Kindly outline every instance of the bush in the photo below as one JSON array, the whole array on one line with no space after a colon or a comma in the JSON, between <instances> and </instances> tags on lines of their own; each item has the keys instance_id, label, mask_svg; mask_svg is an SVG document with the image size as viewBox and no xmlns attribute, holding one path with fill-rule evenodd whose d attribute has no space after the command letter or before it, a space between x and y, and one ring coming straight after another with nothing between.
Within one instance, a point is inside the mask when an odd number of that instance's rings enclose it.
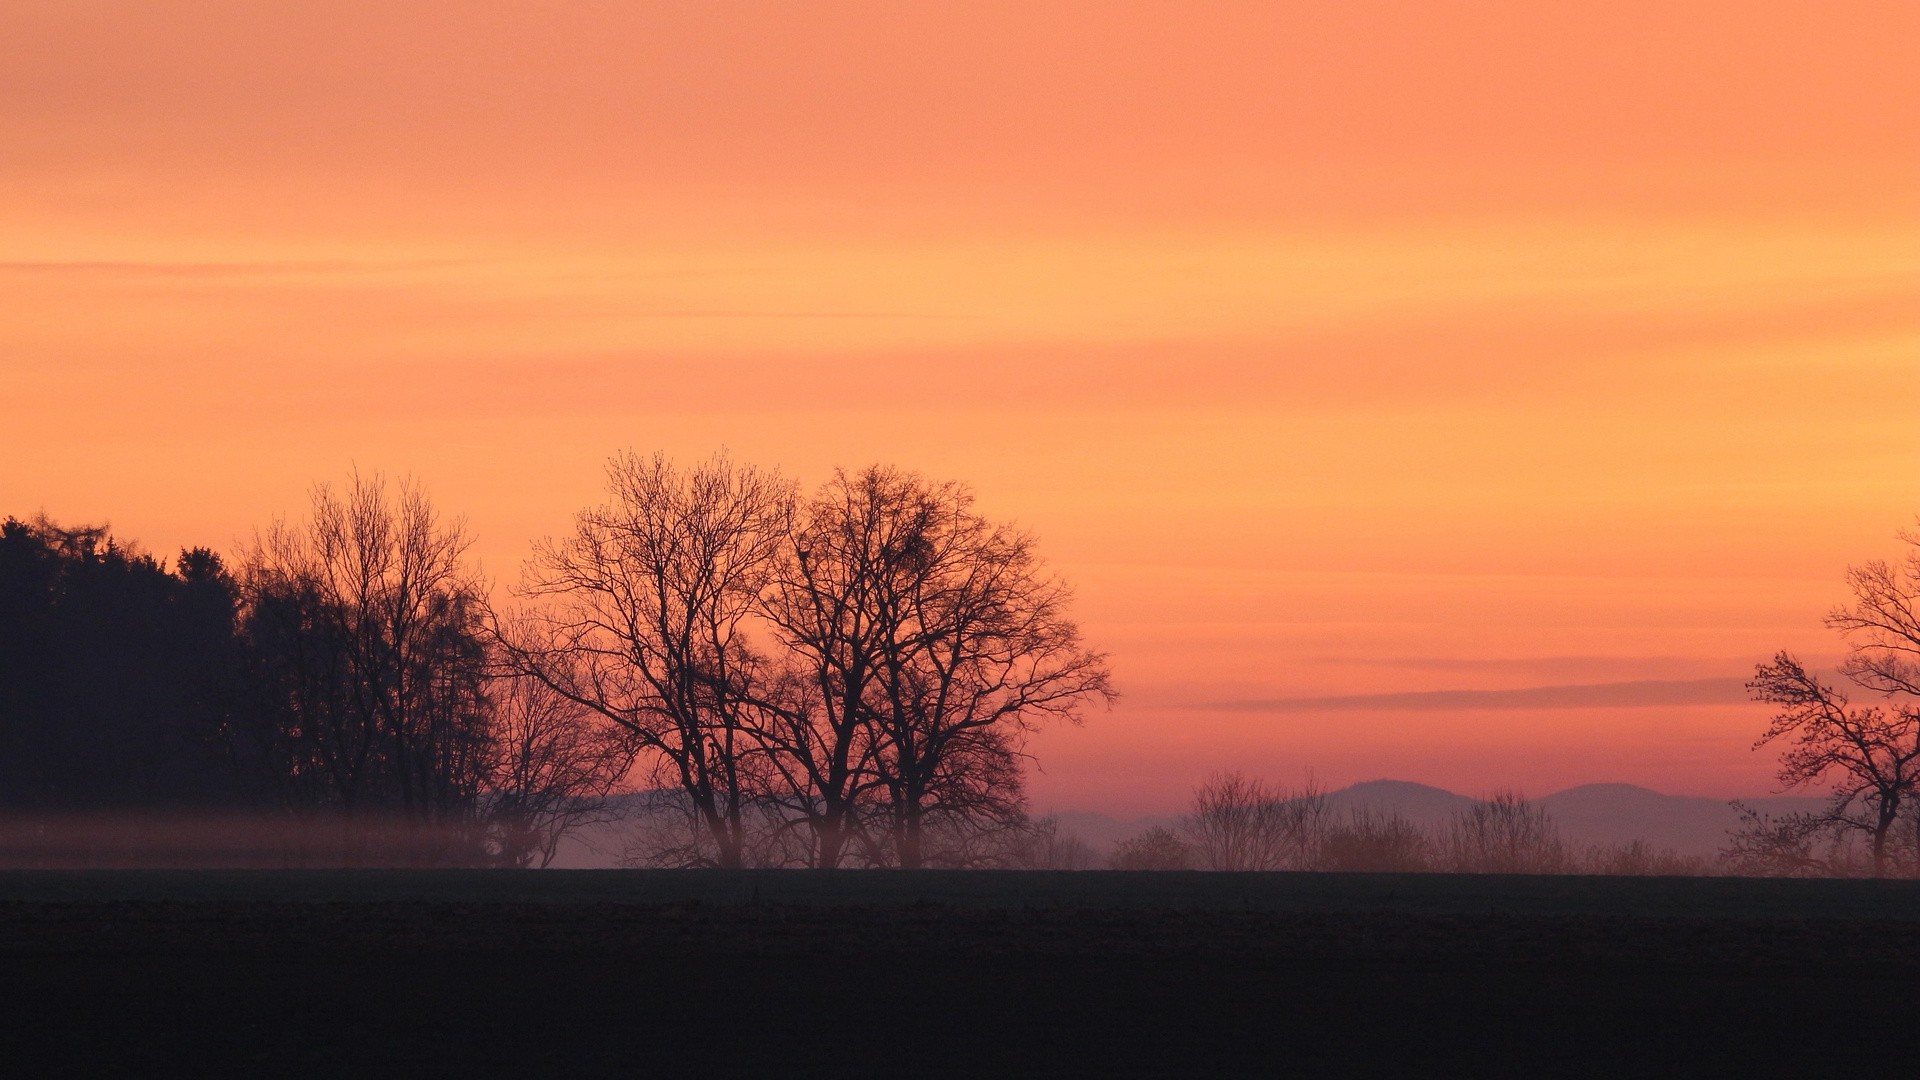
<instances>
[{"instance_id":1,"label":"bush","mask_svg":"<svg viewBox=\"0 0 1920 1080\"><path fill-rule=\"evenodd\" d=\"M1197 865L1206 870L1230 871L1310 869L1320 842L1326 811L1325 799L1311 783L1299 793L1267 788L1261 781L1234 773L1216 775L1195 792L1193 811L1181 828Z\"/></svg>"},{"instance_id":2,"label":"bush","mask_svg":"<svg viewBox=\"0 0 1920 1080\"><path fill-rule=\"evenodd\" d=\"M1118 870L1144 870L1167 871L1192 869L1192 861L1190 848L1172 830L1156 826L1120 842L1116 847L1110 859L1110 868Z\"/></svg>"},{"instance_id":3,"label":"bush","mask_svg":"<svg viewBox=\"0 0 1920 1080\"><path fill-rule=\"evenodd\" d=\"M1595 846L1589 849L1582 860L1582 871L1589 874L1624 876L1707 876L1713 873L1713 867L1706 858L1682 855L1671 849L1654 849L1644 841L1637 839L1627 844Z\"/></svg>"},{"instance_id":4,"label":"bush","mask_svg":"<svg viewBox=\"0 0 1920 1080\"><path fill-rule=\"evenodd\" d=\"M1321 838L1312 868L1317 870L1355 872L1421 872L1429 869L1429 841L1424 831L1397 814L1379 816L1364 810L1355 810L1346 823L1326 829Z\"/></svg>"},{"instance_id":5,"label":"bush","mask_svg":"<svg viewBox=\"0 0 1920 1080\"><path fill-rule=\"evenodd\" d=\"M1504 792L1455 813L1441 845L1440 867L1449 871L1463 873L1553 874L1571 872L1577 868L1574 854L1545 812L1532 806L1516 793Z\"/></svg>"}]
</instances>

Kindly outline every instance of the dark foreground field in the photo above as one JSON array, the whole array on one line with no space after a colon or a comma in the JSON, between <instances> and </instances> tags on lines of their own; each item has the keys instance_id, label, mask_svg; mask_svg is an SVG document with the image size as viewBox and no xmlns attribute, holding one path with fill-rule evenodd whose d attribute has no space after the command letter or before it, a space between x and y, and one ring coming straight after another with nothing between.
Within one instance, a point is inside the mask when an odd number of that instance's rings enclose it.
<instances>
[{"instance_id":1,"label":"dark foreground field","mask_svg":"<svg viewBox=\"0 0 1920 1080\"><path fill-rule=\"evenodd\" d=\"M1920 1050L1920 883L1350 875L565 872L79 872L0 872L0 984L6 994L1 1060L34 1065L13 1075L377 1073L620 1076L1430 1076L1835 1075L1869 1066L1909 1068Z\"/></svg>"}]
</instances>

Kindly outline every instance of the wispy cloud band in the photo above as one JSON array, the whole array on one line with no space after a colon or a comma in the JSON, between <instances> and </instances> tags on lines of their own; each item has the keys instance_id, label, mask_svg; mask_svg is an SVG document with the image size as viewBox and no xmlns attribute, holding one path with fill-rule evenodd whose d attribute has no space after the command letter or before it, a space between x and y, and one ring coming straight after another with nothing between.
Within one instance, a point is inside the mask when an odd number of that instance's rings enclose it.
<instances>
[{"instance_id":1,"label":"wispy cloud band","mask_svg":"<svg viewBox=\"0 0 1920 1080\"><path fill-rule=\"evenodd\" d=\"M1344 696L1282 698L1210 703L1205 707L1219 710L1253 712L1347 711L1425 711L1491 709L1570 709L1734 704L1748 701L1744 676L1680 680L1645 680L1493 690L1444 690Z\"/></svg>"}]
</instances>

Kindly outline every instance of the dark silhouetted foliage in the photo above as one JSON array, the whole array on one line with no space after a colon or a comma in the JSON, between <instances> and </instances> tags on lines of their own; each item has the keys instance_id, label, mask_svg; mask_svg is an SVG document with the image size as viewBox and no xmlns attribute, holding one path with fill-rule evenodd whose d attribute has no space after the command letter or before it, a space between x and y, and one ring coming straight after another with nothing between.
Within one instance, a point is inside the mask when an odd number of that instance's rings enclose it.
<instances>
[{"instance_id":1,"label":"dark silhouetted foliage","mask_svg":"<svg viewBox=\"0 0 1920 1080\"><path fill-rule=\"evenodd\" d=\"M1172 829L1156 826L1118 843L1109 861L1110 868L1118 870L1188 870L1193 868L1193 854L1191 849Z\"/></svg>"},{"instance_id":2,"label":"dark silhouetted foliage","mask_svg":"<svg viewBox=\"0 0 1920 1080\"><path fill-rule=\"evenodd\" d=\"M242 696L245 654L235 631L237 585L218 555L206 549L183 551L172 566L112 537L105 527L63 528L42 517L27 522L10 517L0 527L0 807L46 810L232 804L243 797L225 754L224 733Z\"/></svg>"},{"instance_id":3,"label":"dark silhouetted foliage","mask_svg":"<svg viewBox=\"0 0 1920 1080\"><path fill-rule=\"evenodd\" d=\"M134 865L147 855L101 847L102 828L139 842L137 824L152 822L167 846L192 848L191 858L257 860L273 849L328 850L325 859L386 864L545 865L564 831L608 814L607 797L632 762L628 742L572 704L505 674L495 660L478 579L463 565L464 537L407 484L391 499L379 479L358 479L341 495L317 488L310 523L275 526L233 573L210 549L183 550L171 567L99 527L64 528L44 518L0 524L0 806L33 834L85 839L27 845L60 865ZM201 850L216 835L246 838L227 855ZM237 827L239 812L282 824L263 832Z\"/></svg>"}]
</instances>

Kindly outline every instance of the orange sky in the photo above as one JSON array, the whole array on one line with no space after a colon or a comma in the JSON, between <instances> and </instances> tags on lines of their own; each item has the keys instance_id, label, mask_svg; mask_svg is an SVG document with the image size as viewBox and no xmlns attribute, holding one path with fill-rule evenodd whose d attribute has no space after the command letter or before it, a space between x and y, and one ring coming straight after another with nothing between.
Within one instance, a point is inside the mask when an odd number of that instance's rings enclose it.
<instances>
[{"instance_id":1,"label":"orange sky","mask_svg":"<svg viewBox=\"0 0 1920 1080\"><path fill-rule=\"evenodd\" d=\"M1117 711L1039 739L1036 803L1130 812L1171 809L1195 780L1222 766L1337 784L1389 775L1476 792L1621 779L1675 792L1739 796L1768 789L1769 758L1746 749L1763 717L1740 703L1450 709L1213 707L1229 701L1737 676L1778 646L1831 654L1819 622L1847 562L1883 554L1920 505L1920 80L1920 7L1882 2L1057 3L234 2L15 0L0 10L0 509L111 522L156 549L236 539L352 465L414 474L474 525L488 572L510 580L528 544L596 496L599 463L617 447L703 457L719 446L815 482L834 464L886 460L973 482L986 509L1036 528L1130 695Z\"/></svg>"}]
</instances>

